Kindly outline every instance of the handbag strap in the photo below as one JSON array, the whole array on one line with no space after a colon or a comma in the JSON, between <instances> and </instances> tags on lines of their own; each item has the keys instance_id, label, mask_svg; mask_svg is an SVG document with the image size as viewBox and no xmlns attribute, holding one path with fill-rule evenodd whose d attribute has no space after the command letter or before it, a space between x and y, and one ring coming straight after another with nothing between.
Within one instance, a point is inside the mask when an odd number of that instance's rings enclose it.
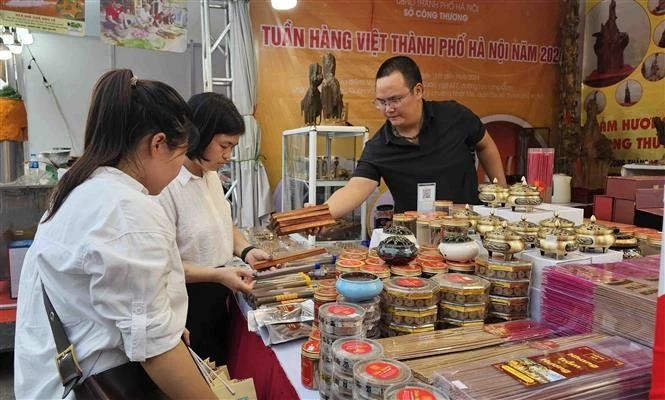
<instances>
[{"instance_id":1,"label":"handbag strap","mask_svg":"<svg viewBox=\"0 0 665 400\"><path fill-rule=\"evenodd\" d=\"M63 327L60 319L53 306L42 282L42 287L43 299L56 348L57 354L55 359L58 371L64 388L64 392L62 398L64 399L76 385L83 375L73 346L69 340Z\"/></svg>"}]
</instances>

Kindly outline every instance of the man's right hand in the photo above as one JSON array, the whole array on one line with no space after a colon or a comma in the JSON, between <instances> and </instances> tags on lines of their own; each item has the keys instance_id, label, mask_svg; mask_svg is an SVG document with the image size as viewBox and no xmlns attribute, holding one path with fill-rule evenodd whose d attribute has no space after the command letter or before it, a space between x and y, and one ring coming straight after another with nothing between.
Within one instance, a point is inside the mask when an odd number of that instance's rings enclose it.
<instances>
[{"instance_id":1,"label":"man's right hand","mask_svg":"<svg viewBox=\"0 0 665 400\"><path fill-rule=\"evenodd\" d=\"M319 234L323 233L325 228L317 227L318 228L313 228L308 230L305 232L307 235L316 236L321 235ZM304 203L304 208L310 208L316 206L316 204L308 203Z\"/></svg>"}]
</instances>

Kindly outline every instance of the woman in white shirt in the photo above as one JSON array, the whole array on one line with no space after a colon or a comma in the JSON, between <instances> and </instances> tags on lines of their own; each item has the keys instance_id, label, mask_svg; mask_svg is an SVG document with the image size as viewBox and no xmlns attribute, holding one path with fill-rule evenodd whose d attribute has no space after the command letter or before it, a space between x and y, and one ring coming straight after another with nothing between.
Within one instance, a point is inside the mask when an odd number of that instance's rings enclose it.
<instances>
[{"instance_id":1,"label":"woman in white shirt","mask_svg":"<svg viewBox=\"0 0 665 400\"><path fill-rule=\"evenodd\" d=\"M245 129L244 122L235 105L224 95L213 93L201 93L193 96L188 102L193 115L193 121L200 133L200 140L196 148L187 153L187 158L177 178L173 180L161 194L159 200L169 217L176 226L176 239L184 266L190 305L188 310L187 325L190 335L192 348L203 357L210 357L218 363L226 364L226 348L233 339L229 337L229 297L229 291L249 292L253 286L251 270L235 267L224 267L236 254L251 266L270 257L266 252L250 245L240 230L233 225L230 206L225 196L217 171L231 159L233 147L238 144L239 138Z\"/></svg>"},{"instance_id":2,"label":"woman in white shirt","mask_svg":"<svg viewBox=\"0 0 665 400\"><path fill-rule=\"evenodd\" d=\"M75 350L82 373L80 383L91 376L131 362L139 363L162 392L172 398L215 398L181 339L185 328L187 297L182 264L177 250L173 228L161 207L156 206L149 196L158 194L179 172L189 145L195 145L198 135L185 102L174 89L162 83L135 79L130 70L115 70L104 74L97 83L92 96L85 133L84 153L65 175L53 192L49 207L39 226L33 243L26 256L20 281L15 341L15 394L18 399L61 398L64 384L73 384L75 378L62 383L54 360L56 349L42 296L42 284L60 318L67 337Z\"/></svg>"}]
</instances>

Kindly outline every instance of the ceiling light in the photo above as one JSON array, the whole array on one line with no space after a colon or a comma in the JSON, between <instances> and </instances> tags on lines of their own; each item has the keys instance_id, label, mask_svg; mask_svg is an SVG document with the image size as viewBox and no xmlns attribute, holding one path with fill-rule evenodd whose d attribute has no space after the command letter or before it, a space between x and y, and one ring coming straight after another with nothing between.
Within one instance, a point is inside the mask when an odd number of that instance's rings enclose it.
<instances>
[{"instance_id":1,"label":"ceiling light","mask_svg":"<svg viewBox=\"0 0 665 400\"><path fill-rule=\"evenodd\" d=\"M274 9L279 10L287 10L291 9L295 7L297 3L297 0L271 0L271 4Z\"/></svg>"}]
</instances>

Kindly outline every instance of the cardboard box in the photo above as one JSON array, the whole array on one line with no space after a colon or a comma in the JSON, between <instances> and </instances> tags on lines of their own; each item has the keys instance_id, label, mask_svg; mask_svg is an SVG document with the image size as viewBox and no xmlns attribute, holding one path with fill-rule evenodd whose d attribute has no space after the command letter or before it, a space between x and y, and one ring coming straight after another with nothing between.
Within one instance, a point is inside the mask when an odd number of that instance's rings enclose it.
<instances>
[{"instance_id":1,"label":"cardboard box","mask_svg":"<svg viewBox=\"0 0 665 400\"><path fill-rule=\"evenodd\" d=\"M635 201L637 209L662 208L664 204L663 202L665 190L662 186L659 188L637 189Z\"/></svg>"},{"instance_id":2,"label":"cardboard box","mask_svg":"<svg viewBox=\"0 0 665 400\"><path fill-rule=\"evenodd\" d=\"M665 184L665 176L611 176L607 178L607 186L606 195L621 199L631 200L635 200L637 189L652 188L655 186L663 187Z\"/></svg>"},{"instance_id":3,"label":"cardboard box","mask_svg":"<svg viewBox=\"0 0 665 400\"><path fill-rule=\"evenodd\" d=\"M614 198L610 196L600 195L595 195L594 198L593 213L597 220L604 220L611 221L613 217Z\"/></svg>"},{"instance_id":4,"label":"cardboard box","mask_svg":"<svg viewBox=\"0 0 665 400\"><path fill-rule=\"evenodd\" d=\"M558 259L553 258L549 256L542 256L539 249L531 249L529 250L525 250L518 255L519 259L523 261L528 261L532 263L531 280L531 288L542 289L543 273L545 268L558 265L569 264L591 264L592 262L593 254L587 253L582 253L578 251L571 252L564 256Z\"/></svg>"},{"instance_id":5,"label":"cardboard box","mask_svg":"<svg viewBox=\"0 0 665 400\"><path fill-rule=\"evenodd\" d=\"M616 222L630 224L634 224L635 206L635 201L618 198L614 199L613 221Z\"/></svg>"},{"instance_id":6,"label":"cardboard box","mask_svg":"<svg viewBox=\"0 0 665 400\"><path fill-rule=\"evenodd\" d=\"M645 209L637 209L635 213L635 225L646 228L650 228L655 229L661 231L663 228L663 216L665 212L665 208L649 208Z\"/></svg>"}]
</instances>

